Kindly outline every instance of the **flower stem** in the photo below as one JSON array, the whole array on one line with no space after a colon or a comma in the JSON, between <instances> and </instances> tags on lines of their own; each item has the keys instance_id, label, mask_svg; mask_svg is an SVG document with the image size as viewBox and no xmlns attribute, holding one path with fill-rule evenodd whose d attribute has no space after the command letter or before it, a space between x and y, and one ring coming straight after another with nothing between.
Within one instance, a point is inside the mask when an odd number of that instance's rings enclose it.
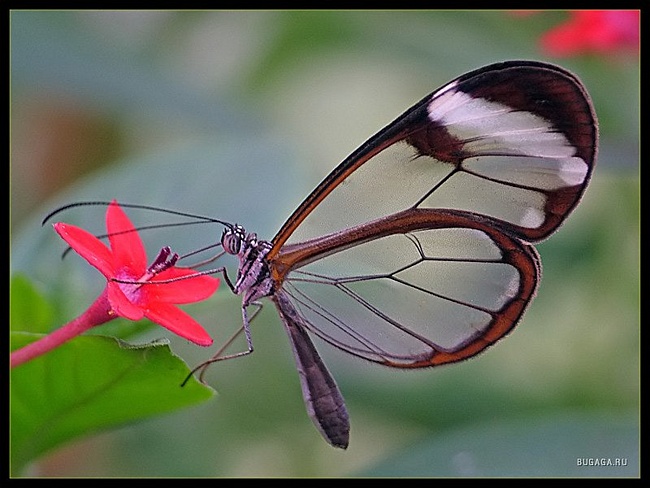
<instances>
[{"instance_id":1,"label":"flower stem","mask_svg":"<svg viewBox=\"0 0 650 488\"><path fill-rule=\"evenodd\" d=\"M46 353L95 326L102 324L117 317L111 307L107 297L107 290L104 291L83 314L56 330L46 336L15 351L11 354L10 363L12 368Z\"/></svg>"}]
</instances>

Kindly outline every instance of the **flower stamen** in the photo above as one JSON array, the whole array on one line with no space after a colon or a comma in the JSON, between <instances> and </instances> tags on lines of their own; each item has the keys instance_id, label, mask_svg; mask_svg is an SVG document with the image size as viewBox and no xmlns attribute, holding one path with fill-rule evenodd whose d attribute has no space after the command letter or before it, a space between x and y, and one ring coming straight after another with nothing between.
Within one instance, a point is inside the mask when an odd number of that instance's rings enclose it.
<instances>
[{"instance_id":1,"label":"flower stamen","mask_svg":"<svg viewBox=\"0 0 650 488\"><path fill-rule=\"evenodd\" d=\"M148 267L146 272L137 282L141 284L138 287L144 284L156 275L175 266L179 258L178 253L172 253L170 246L165 246L160 251L158 255L154 260L152 264Z\"/></svg>"}]
</instances>

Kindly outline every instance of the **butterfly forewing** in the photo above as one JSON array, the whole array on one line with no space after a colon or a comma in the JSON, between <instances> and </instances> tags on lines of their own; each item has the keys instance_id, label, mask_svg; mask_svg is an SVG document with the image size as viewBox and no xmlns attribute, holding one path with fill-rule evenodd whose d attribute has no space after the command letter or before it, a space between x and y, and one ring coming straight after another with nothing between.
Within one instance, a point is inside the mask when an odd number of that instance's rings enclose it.
<instances>
[{"instance_id":1,"label":"butterfly forewing","mask_svg":"<svg viewBox=\"0 0 650 488\"><path fill-rule=\"evenodd\" d=\"M508 232L531 241L541 240L557 228L579 200L592 172L597 142L595 116L583 87L573 75L557 67L535 62L509 62L490 66L463 76L441 88L415 105L356 151L332 172L293 214L275 238L271 256L275 256L285 243L297 243L330 233L337 232L410 208L446 208L464 210L496 218Z\"/></svg>"},{"instance_id":2,"label":"butterfly forewing","mask_svg":"<svg viewBox=\"0 0 650 488\"><path fill-rule=\"evenodd\" d=\"M584 88L574 76L559 68L537 62L510 62L489 66L458 78L419 102L347 158L307 198L275 237L269 257L272 275L303 319L305 327L333 345L369 360L400 367L420 367L456 361L472 356L503 336L514 327L537 289L540 266L536 251L527 243L542 240L556 229L576 205L591 176L598 141L595 117Z\"/></svg>"}]
</instances>

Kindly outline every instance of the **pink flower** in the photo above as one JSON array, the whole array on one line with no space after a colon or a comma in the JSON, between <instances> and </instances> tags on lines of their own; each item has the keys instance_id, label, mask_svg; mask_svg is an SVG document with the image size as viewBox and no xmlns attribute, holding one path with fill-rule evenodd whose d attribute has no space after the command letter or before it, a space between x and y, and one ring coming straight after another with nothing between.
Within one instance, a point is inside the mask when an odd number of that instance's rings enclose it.
<instances>
[{"instance_id":1,"label":"pink flower","mask_svg":"<svg viewBox=\"0 0 650 488\"><path fill-rule=\"evenodd\" d=\"M571 17L567 22L552 29L541 37L541 46L547 55L560 57L591 53L609 53L627 50L638 52L640 36L640 10L578 10L570 12Z\"/></svg>"},{"instance_id":2,"label":"pink flower","mask_svg":"<svg viewBox=\"0 0 650 488\"><path fill-rule=\"evenodd\" d=\"M115 201L107 208L106 221L110 248L89 232L75 226L63 223L54 224L55 231L77 252L106 277L107 285L104 291L81 316L45 337L11 354L11 366L15 366L44 353L94 326L100 325L117 316L136 321L145 317L178 335L201 346L212 345L212 339L198 322L175 305L201 301L211 296L218 288L219 280L212 277L199 275L192 269L174 267L178 256L168 248L163 248L151 266L147 266L145 249L135 227ZM168 282L179 278L185 278L176 281Z\"/></svg>"}]
</instances>

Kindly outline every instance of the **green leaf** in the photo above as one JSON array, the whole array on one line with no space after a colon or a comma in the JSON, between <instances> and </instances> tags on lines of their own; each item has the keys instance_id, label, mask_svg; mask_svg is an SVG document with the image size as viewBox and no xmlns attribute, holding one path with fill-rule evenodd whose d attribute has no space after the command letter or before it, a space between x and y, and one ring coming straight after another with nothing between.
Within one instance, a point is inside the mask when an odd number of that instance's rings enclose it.
<instances>
[{"instance_id":1,"label":"green leaf","mask_svg":"<svg viewBox=\"0 0 650 488\"><path fill-rule=\"evenodd\" d=\"M133 346L112 338L100 336L79 336L45 355L15 368L11 371L11 450L12 474L17 475L26 464L48 450L79 437L151 416L168 412L206 400L214 394L213 390L192 379L181 389L181 384L189 373L187 366L173 354L166 343L159 342L140 346ZM13 332L11 336L12 350L38 339L40 334Z\"/></svg>"},{"instance_id":2,"label":"green leaf","mask_svg":"<svg viewBox=\"0 0 650 488\"><path fill-rule=\"evenodd\" d=\"M53 318L54 312L53 308L41 294L36 289L26 276L20 275L12 276L10 287L10 330L15 331L26 331L38 333L40 332L44 333L49 331Z\"/></svg>"}]
</instances>

